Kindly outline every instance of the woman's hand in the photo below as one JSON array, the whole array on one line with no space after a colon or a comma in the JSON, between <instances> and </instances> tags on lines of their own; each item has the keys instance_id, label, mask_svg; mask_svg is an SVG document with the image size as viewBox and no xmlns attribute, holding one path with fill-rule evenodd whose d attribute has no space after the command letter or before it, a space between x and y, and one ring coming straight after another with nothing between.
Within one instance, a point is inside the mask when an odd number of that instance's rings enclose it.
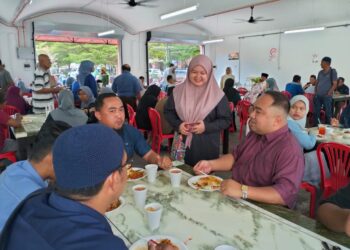
<instances>
[{"instance_id":1,"label":"woman's hand","mask_svg":"<svg viewBox=\"0 0 350 250\"><path fill-rule=\"evenodd\" d=\"M187 126L188 123L184 122L180 124L179 128L179 132L182 134L187 136L187 134L188 136L190 132Z\"/></svg>"},{"instance_id":2,"label":"woman's hand","mask_svg":"<svg viewBox=\"0 0 350 250\"><path fill-rule=\"evenodd\" d=\"M192 130L192 133L197 134L201 134L205 132L205 125L203 121L201 121L197 122L194 126L193 124Z\"/></svg>"}]
</instances>

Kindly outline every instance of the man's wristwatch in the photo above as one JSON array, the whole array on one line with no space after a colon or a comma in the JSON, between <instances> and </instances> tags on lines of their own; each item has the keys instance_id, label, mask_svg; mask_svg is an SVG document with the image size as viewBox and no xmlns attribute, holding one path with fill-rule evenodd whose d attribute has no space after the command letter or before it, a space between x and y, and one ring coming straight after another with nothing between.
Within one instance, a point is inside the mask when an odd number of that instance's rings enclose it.
<instances>
[{"instance_id":1,"label":"man's wristwatch","mask_svg":"<svg viewBox=\"0 0 350 250\"><path fill-rule=\"evenodd\" d=\"M241 185L242 198L245 199L249 198L248 197L248 186L244 185Z\"/></svg>"}]
</instances>

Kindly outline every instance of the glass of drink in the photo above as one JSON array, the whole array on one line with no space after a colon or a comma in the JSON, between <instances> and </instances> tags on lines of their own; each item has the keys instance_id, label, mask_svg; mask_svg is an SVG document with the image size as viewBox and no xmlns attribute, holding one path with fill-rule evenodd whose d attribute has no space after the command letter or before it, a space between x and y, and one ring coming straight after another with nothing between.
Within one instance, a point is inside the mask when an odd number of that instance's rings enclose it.
<instances>
[{"instance_id":1,"label":"glass of drink","mask_svg":"<svg viewBox=\"0 0 350 250\"><path fill-rule=\"evenodd\" d=\"M135 185L134 187L133 185L133 190L134 198L136 206L140 209L142 209L145 205L147 194L147 189L145 185Z\"/></svg>"},{"instance_id":2,"label":"glass of drink","mask_svg":"<svg viewBox=\"0 0 350 250\"><path fill-rule=\"evenodd\" d=\"M326 133L326 126L323 124L319 124L318 126L319 132L318 130L319 135L325 135Z\"/></svg>"},{"instance_id":3,"label":"glass of drink","mask_svg":"<svg viewBox=\"0 0 350 250\"><path fill-rule=\"evenodd\" d=\"M148 224L150 230L153 231L159 228L162 211L163 208L161 204L157 203L150 203L145 206L144 209L147 216Z\"/></svg>"}]
</instances>

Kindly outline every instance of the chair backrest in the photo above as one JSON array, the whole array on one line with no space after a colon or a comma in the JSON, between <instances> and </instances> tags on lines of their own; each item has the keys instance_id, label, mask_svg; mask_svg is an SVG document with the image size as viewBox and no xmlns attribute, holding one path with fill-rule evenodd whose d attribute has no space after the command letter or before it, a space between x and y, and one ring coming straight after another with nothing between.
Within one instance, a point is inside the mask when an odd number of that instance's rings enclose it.
<instances>
[{"instance_id":1,"label":"chair backrest","mask_svg":"<svg viewBox=\"0 0 350 250\"><path fill-rule=\"evenodd\" d=\"M240 95L243 96L249 91L247 89L243 87L240 87L237 89Z\"/></svg>"},{"instance_id":2,"label":"chair backrest","mask_svg":"<svg viewBox=\"0 0 350 250\"><path fill-rule=\"evenodd\" d=\"M152 108L148 108L148 112L151 123L152 129L152 137L157 136L162 136L162 128L160 115L158 111L156 109Z\"/></svg>"},{"instance_id":3,"label":"chair backrest","mask_svg":"<svg viewBox=\"0 0 350 250\"><path fill-rule=\"evenodd\" d=\"M281 91L282 94L288 98L289 101L292 97L291 94L287 91Z\"/></svg>"},{"instance_id":4,"label":"chair backrest","mask_svg":"<svg viewBox=\"0 0 350 250\"><path fill-rule=\"evenodd\" d=\"M21 113L20 112L16 107L10 105L6 105L3 107L3 111L9 115L13 115L17 113Z\"/></svg>"},{"instance_id":5,"label":"chair backrest","mask_svg":"<svg viewBox=\"0 0 350 250\"><path fill-rule=\"evenodd\" d=\"M136 121L135 119L136 113L133 108L130 104L127 104L127 106L129 117L129 124L135 127L136 127Z\"/></svg>"},{"instance_id":6,"label":"chair backrest","mask_svg":"<svg viewBox=\"0 0 350 250\"><path fill-rule=\"evenodd\" d=\"M313 101L315 94L309 93L304 93L304 95L309 101L309 113L313 113L314 109Z\"/></svg>"},{"instance_id":7,"label":"chair backrest","mask_svg":"<svg viewBox=\"0 0 350 250\"><path fill-rule=\"evenodd\" d=\"M249 109L251 105L252 104L248 101L246 100L242 100L238 102L237 107L237 113L241 121L241 123L245 123L248 120L249 116Z\"/></svg>"},{"instance_id":8,"label":"chair backrest","mask_svg":"<svg viewBox=\"0 0 350 250\"><path fill-rule=\"evenodd\" d=\"M325 189L325 184L326 180L331 182L331 188L334 192L347 185L350 181L350 176L349 178L350 170L350 146L338 143L332 142L327 143L321 143L317 148L317 156L320 168L321 176L321 188ZM326 165L322 158L322 154L323 154L328 164L330 172L330 176L327 180L325 173L325 169Z\"/></svg>"},{"instance_id":9,"label":"chair backrest","mask_svg":"<svg viewBox=\"0 0 350 250\"><path fill-rule=\"evenodd\" d=\"M234 110L234 103L233 102L229 102L229 107L231 112L235 111Z\"/></svg>"}]
</instances>

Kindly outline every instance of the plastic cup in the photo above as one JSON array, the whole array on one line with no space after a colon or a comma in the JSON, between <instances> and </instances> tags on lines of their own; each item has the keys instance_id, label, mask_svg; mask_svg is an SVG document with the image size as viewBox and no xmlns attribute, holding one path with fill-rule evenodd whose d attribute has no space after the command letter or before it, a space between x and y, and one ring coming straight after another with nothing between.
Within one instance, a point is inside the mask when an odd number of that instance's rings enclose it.
<instances>
[{"instance_id":1,"label":"plastic cup","mask_svg":"<svg viewBox=\"0 0 350 250\"><path fill-rule=\"evenodd\" d=\"M169 170L171 182L172 187L179 187L181 183L182 171L181 169L174 168Z\"/></svg>"},{"instance_id":2,"label":"plastic cup","mask_svg":"<svg viewBox=\"0 0 350 250\"><path fill-rule=\"evenodd\" d=\"M136 185L131 189L133 189L134 199L136 205L139 209L143 209L144 208L147 196L147 187L144 185L138 184L140 185Z\"/></svg>"},{"instance_id":3,"label":"plastic cup","mask_svg":"<svg viewBox=\"0 0 350 250\"><path fill-rule=\"evenodd\" d=\"M147 170L147 174L148 182L150 183L154 183L156 179L157 175L158 165L154 164L149 164L145 166L146 172Z\"/></svg>"},{"instance_id":4,"label":"plastic cup","mask_svg":"<svg viewBox=\"0 0 350 250\"><path fill-rule=\"evenodd\" d=\"M150 230L153 231L159 228L160 224L160 221L163 208L161 204L157 203L150 203L145 206L144 209L147 216L148 224Z\"/></svg>"},{"instance_id":5,"label":"plastic cup","mask_svg":"<svg viewBox=\"0 0 350 250\"><path fill-rule=\"evenodd\" d=\"M319 124L318 127L319 131L317 132L321 135L325 135L326 133L326 126L323 124Z\"/></svg>"}]
</instances>

